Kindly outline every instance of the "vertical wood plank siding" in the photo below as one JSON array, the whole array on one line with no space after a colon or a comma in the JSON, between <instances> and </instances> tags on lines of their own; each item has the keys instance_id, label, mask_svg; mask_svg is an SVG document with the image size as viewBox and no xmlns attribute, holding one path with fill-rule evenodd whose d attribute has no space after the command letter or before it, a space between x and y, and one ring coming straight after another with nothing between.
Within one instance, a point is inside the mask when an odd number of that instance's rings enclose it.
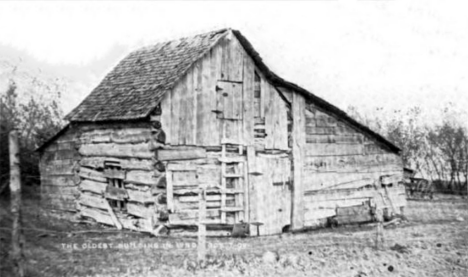
<instances>
[{"instance_id":1,"label":"vertical wood plank siding","mask_svg":"<svg viewBox=\"0 0 468 277\"><path fill-rule=\"evenodd\" d=\"M180 79L175 88L162 99L162 125L166 131L166 144L175 145L219 146L221 134L221 118L227 118L226 123L227 137L243 145L255 145L254 124L253 97L255 66L252 59L234 36L229 39L224 39L208 53L193 65L184 77ZM287 114L285 103L274 86L269 83L260 72L262 86L262 100L261 112L267 122L265 127L266 137L263 148L268 149L287 150Z\"/></svg>"}]
</instances>

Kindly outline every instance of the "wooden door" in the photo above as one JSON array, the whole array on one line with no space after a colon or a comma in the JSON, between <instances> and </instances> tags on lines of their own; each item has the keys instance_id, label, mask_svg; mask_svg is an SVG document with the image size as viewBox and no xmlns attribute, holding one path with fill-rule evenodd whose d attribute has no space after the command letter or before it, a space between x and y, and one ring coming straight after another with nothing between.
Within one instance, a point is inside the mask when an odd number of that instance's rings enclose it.
<instances>
[{"instance_id":1,"label":"wooden door","mask_svg":"<svg viewBox=\"0 0 468 277\"><path fill-rule=\"evenodd\" d=\"M258 222L263 224L259 227L260 235L268 235L281 233L284 227L291 224L291 164L290 160L287 156L273 155L255 157L255 172L250 175L250 207L251 211L250 218L250 222ZM251 235L257 235L257 229L251 227ZM249 158L249 164L251 164L250 157Z\"/></svg>"}]
</instances>

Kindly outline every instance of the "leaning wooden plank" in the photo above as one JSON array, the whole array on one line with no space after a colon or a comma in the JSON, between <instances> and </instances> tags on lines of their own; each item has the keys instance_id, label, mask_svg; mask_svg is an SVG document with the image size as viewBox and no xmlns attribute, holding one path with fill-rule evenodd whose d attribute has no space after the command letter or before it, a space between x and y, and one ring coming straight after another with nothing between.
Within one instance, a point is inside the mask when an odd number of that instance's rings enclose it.
<instances>
[{"instance_id":1,"label":"leaning wooden plank","mask_svg":"<svg viewBox=\"0 0 468 277\"><path fill-rule=\"evenodd\" d=\"M103 198L98 196L94 196L90 194L82 193L78 201L81 205L85 205L86 206L100 209L107 210L107 201Z\"/></svg>"},{"instance_id":2,"label":"leaning wooden plank","mask_svg":"<svg viewBox=\"0 0 468 277\"><path fill-rule=\"evenodd\" d=\"M83 178L99 182L107 183L107 180L103 174L103 173L89 168L81 167L79 172L79 176Z\"/></svg>"},{"instance_id":3,"label":"leaning wooden plank","mask_svg":"<svg viewBox=\"0 0 468 277\"><path fill-rule=\"evenodd\" d=\"M206 150L203 148L194 148L192 149L161 149L157 151L157 159L161 161L180 160L188 160L193 159L206 158Z\"/></svg>"},{"instance_id":4,"label":"leaning wooden plank","mask_svg":"<svg viewBox=\"0 0 468 277\"><path fill-rule=\"evenodd\" d=\"M109 225L114 225L114 221L113 223L111 216L109 214L102 211L91 208L85 207L81 207L80 212L80 213L82 216L91 218L97 221L97 222Z\"/></svg>"},{"instance_id":5,"label":"leaning wooden plank","mask_svg":"<svg viewBox=\"0 0 468 277\"><path fill-rule=\"evenodd\" d=\"M107 201L105 201L107 209L108 212L110 216L115 227L119 230L123 229L122 228L122 225L117 218L112 208Z\"/></svg>"},{"instance_id":6,"label":"leaning wooden plank","mask_svg":"<svg viewBox=\"0 0 468 277\"><path fill-rule=\"evenodd\" d=\"M141 158L151 158L155 155L151 150L151 143L147 142L148 143L130 144L101 143L97 144L83 144L79 149L79 153L84 156L103 156L118 157Z\"/></svg>"},{"instance_id":7,"label":"leaning wooden plank","mask_svg":"<svg viewBox=\"0 0 468 277\"><path fill-rule=\"evenodd\" d=\"M79 188L81 189L79 190L92 192L98 194L104 194L105 191L108 184L100 182L96 182L92 180L84 180L80 183Z\"/></svg>"}]
</instances>

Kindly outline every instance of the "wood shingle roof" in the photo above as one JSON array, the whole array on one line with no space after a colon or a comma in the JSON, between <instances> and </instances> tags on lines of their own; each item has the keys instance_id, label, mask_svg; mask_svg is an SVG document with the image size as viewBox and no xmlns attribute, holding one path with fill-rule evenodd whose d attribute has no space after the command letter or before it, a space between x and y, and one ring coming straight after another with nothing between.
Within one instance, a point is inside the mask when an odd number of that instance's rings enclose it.
<instances>
[{"instance_id":1,"label":"wood shingle roof","mask_svg":"<svg viewBox=\"0 0 468 277\"><path fill-rule=\"evenodd\" d=\"M227 29L220 30L167 42L159 43L153 46L140 49L131 53L120 62L101 82L82 103L69 113L64 119L74 122L119 121L146 118L156 106L166 91L170 91L174 86L177 80L181 78L194 62L211 49L214 44L226 33Z\"/></svg>"}]
</instances>

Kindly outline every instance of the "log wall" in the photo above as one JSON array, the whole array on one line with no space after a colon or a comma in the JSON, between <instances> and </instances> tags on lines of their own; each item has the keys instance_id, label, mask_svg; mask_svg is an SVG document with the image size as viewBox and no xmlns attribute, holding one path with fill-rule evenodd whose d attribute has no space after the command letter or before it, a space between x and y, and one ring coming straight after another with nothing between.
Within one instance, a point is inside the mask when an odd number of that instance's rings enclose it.
<instances>
[{"instance_id":1,"label":"log wall","mask_svg":"<svg viewBox=\"0 0 468 277\"><path fill-rule=\"evenodd\" d=\"M160 225L164 224L167 220L167 208L165 202L165 167L157 160L157 150L164 148L164 133L158 120L161 115L155 115L152 122L125 124L114 124L82 125L80 131L78 153L80 154L79 169L80 182L79 210L81 216L93 219L103 224L116 225L109 210L109 201L116 200L122 200L127 204L124 210L115 209L114 214L123 228L148 232L152 232ZM111 179L122 179L123 188L117 188L109 184ZM107 168L105 164L116 166L116 170Z\"/></svg>"},{"instance_id":2,"label":"log wall","mask_svg":"<svg viewBox=\"0 0 468 277\"><path fill-rule=\"evenodd\" d=\"M403 167L401 157L391 151L371 137L357 130L349 124L308 101L305 111L305 137L306 142L303 153L304 221L305 226L317 224L323 218L334 216L340 217L340 222L345 223L371 220L369 207L377 202L380 208L400 210L399 208L406 205L404 193L404 188L401 184L403 176ZM343 209L357 210L361 209L362 213L346 215ZM383 189L382 182L391 184L388 188L388 196Z\"/></svg>"},{"instance_id":3,"label":"log wall","mask_svg":"<svg viewBox=\"0 0 468 277\"><path fill-rule=\"evenodd\" d=\"M66 217L71 217L77 210L76 200L79 195L79 187L78 189L79 178L77 179L76 174L78 167L79 155L77 149L77 140L78 132L74 129L69 128L56 140L47 147L42 154L39 165L41 176L41 206L47 210L53 212L57 212Z\"/></svg>"}]
</instances>

